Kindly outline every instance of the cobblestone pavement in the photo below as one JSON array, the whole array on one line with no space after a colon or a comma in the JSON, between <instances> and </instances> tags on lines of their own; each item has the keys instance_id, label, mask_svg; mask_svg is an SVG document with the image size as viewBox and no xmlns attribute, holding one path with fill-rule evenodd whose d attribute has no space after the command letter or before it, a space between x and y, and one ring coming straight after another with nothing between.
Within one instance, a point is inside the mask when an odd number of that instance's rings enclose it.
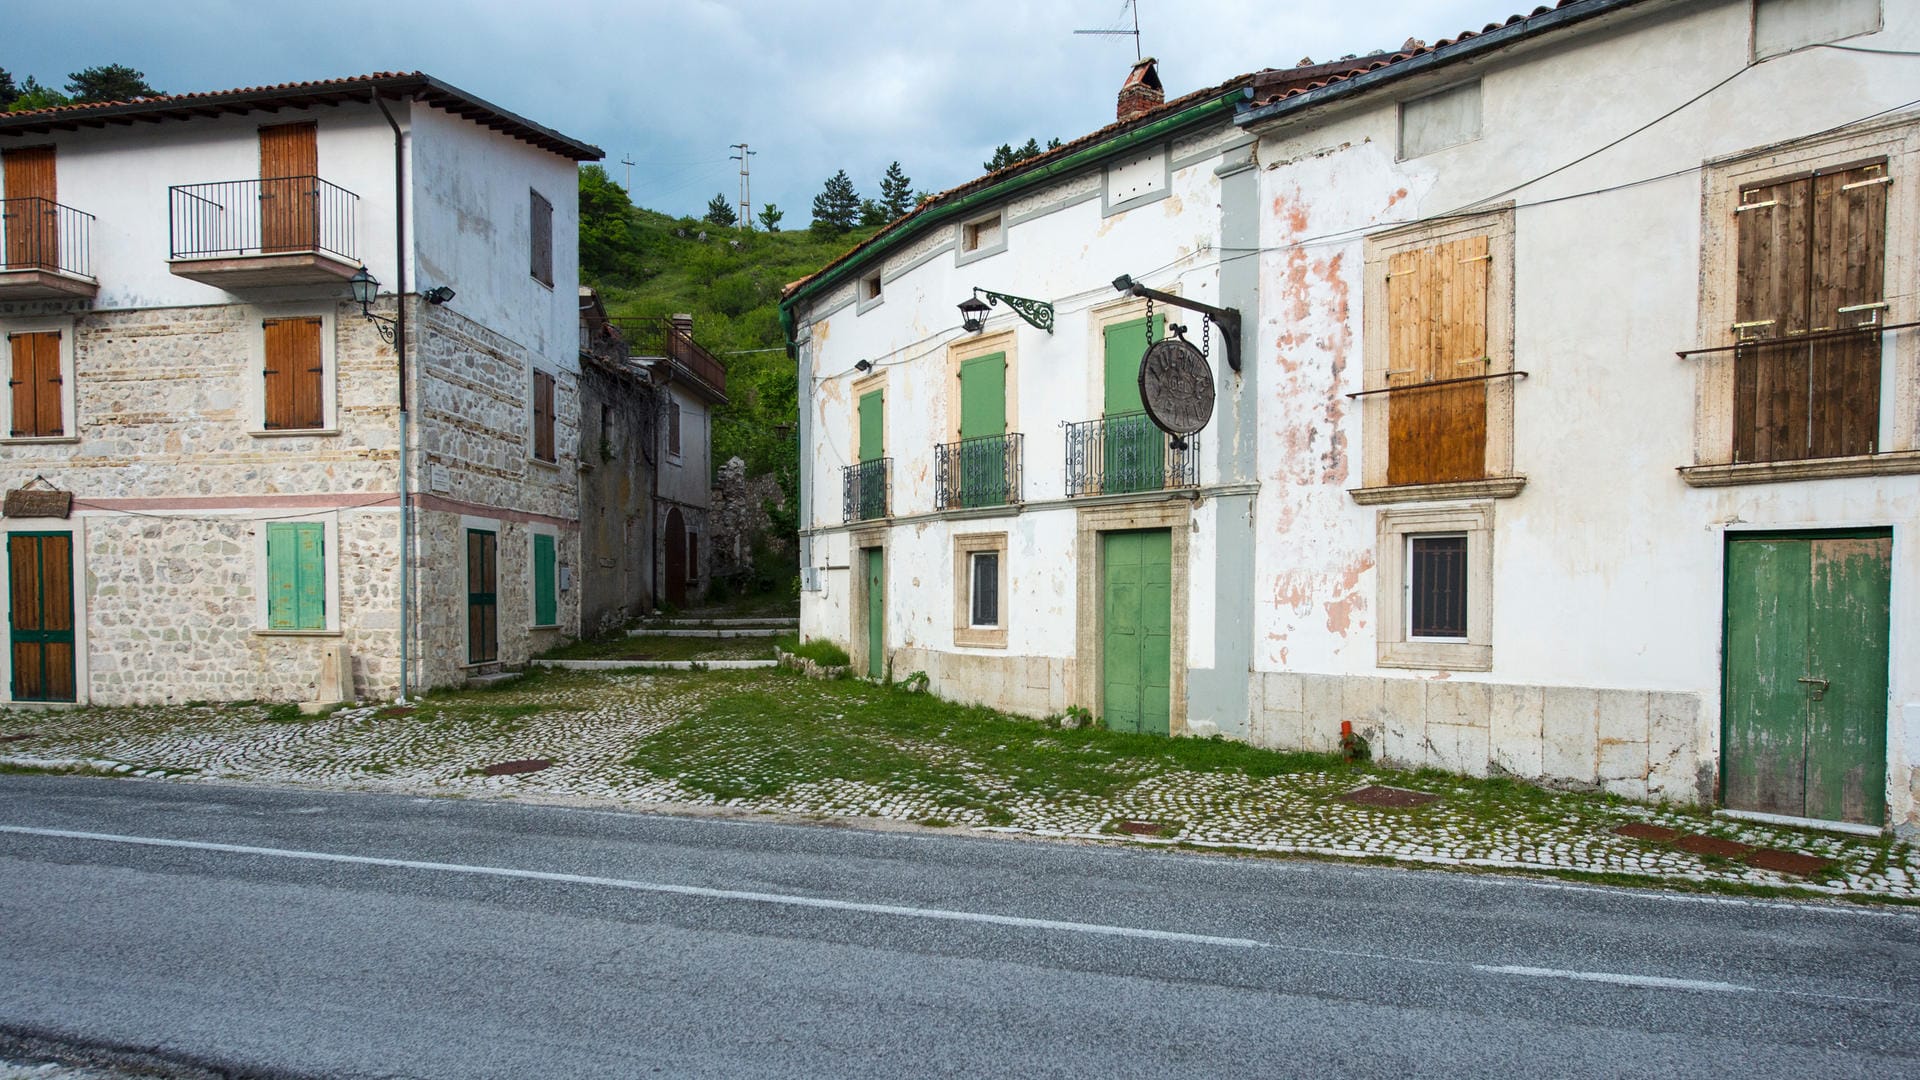
<instances>
[{"instance_id":1,"label":"cobblestone pavement","mask_svg":"<svg viewBox=\"0 0 1920 1080\"><path fill-rule=\"evenodd\" d=\"M287 716L287 707L215 705L0 712L0 767L90 770L167 780L266 783L364 791L689 807L820 817L869 818L1111 842L1385 860L1479 868L1605 874L1690 885L1784 887L1842 895L1920 900L1920 852L1910 843L1728 821L1695 812L1582 795L1517 798L1510 810L1484 782L1438 775L1320 769L1263 776L1179 768L1164 757L1108 756L1096 742L1069 746L1042 723L1014 727L1035 749L1080 755L1113 780L1103 795L996 773L961 749L933 739L887 736L893 747L941 769L854 780L820 773L821 750L781 736L778 721L703 741L699 767L661 776L631 761L652 736L693 735L706 702L746 686L795 711L828 707L814 683L786 672L718 674L585 673L541 676L502 691L427 698L415 711L356 706L316 718ZM1356 805L1343 797L1368 782L1414 788L1440 798L1416 809ZM1812 856L1796 872L1759 866L1740 844L1771 854ZM487 765L551 760L537 771L488 775ZM712 793L731 789L764 793L728 798Z\"/></svg>"}]
</instances>

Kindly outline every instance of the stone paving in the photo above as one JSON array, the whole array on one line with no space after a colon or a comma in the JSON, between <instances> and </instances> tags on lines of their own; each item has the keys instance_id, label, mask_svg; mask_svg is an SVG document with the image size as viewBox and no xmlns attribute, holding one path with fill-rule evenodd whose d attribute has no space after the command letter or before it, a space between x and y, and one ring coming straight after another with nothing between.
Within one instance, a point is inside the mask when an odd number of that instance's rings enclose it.
<instances>
[{"instance_id":1,"label":"stone paving","mask_svg":"<svg viewBox=\"0 0 1920 1080\"><path fill-rule=\"evenodd\" d=\"M1269 777L1174 767L1165 758L1114 757L1102 765L1118 782L1106 796L1011 781L939 741L894 739L895 748L964 774L966 784L944 786L906 775L884 782L787 777L797 748L767 736L767 726L707 748L698 769L667 777L630 763L640 743L697 717L708 696L751 685L808 708L809 682L787 672L717 674L568 673L481 695L426 699L415 711L366 706L298 720L265 706L206 705L0 713L0 766L87 770L175 781L272 783L359 791L511 798L894 821L1116 843L1294 854L1492 869L1606 874L1677 883L1775 887L1851 896L1920 900L1920 850L1910 843L1737 822L1686 811L1585 796L1529 800L1508 817L1489 813L1484 787L1445 776L1312 770ZM1817 858L1825 867L1805 877L1613 831L1635 825L1667 829ZM1351 804L1342 797L1367 782L1415 788L1441 797L1431 805L1406 809ZM529 760L552 761L536 771L487 776L486 765ZM722 799L710 793L717 779L771 794ZM1033 746L1048 750L1050 728L1035 723ZM1100 756L1097 745L1072 751Z\"/></svg>"}]
</instances>

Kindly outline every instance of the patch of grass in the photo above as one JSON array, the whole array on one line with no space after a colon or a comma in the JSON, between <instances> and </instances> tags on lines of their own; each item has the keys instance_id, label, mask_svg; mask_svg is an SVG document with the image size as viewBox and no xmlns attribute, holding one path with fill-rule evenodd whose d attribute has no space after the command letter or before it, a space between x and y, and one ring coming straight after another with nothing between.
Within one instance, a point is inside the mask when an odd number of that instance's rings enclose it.
<instances>
[{"instance_id":1,"label":"patch of grass","mask_svg":"<svg viewBox=\"0 0 1920 1080\"><path fill-rule=\"evenodd\" d=\"M775 643L781 650L828 667L841 667L850 665L851 661L846 650L834 642L823 639L813 639L803 642L794 633L775 638Z\"/></svg>"},{"instance_id":2,"label":"patch of grass","mask_svg":"<svg viewBox=\"0 0 1920 1080\"><path fill-rule=\"evenodd\" d=\"M298 704L287 702L270 705L259 718L259 722L279 724L301 723L314 718L302 713Z\"/></svg>"},{"instance_id":3,"label":"patch of grass","mask_svg":"<svg viewBox=\"0 0 1920 1080\"><path fill-rule=\"evenodd\" d=\"M763 637L712 638L653 635L630 636L623 632L589 640L569 643L543 653L542 659L571 660L619 660L624 659L668 661L734 659L769 659L773 657L772 639Z\"/></svg>"},{"instance_id":4,"label":"patch of grass","mask_svg":"<svg viewBox=\"0 0 1920 1080\"><path fill-rule=\"evenodd\" d=\"M86 764L38 765L0 761L0 775L40 775L118 777L124 774Z\"/></svg>"}]
</instances>

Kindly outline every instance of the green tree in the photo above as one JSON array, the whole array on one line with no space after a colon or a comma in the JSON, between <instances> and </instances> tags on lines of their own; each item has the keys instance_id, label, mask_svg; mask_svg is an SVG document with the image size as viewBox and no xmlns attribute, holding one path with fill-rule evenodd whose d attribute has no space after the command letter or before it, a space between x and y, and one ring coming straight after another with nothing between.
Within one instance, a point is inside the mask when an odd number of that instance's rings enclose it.
<instances>
[{"instance_id":1,"label":"green tree","mask_svg":"<svg viewBox=\"0 0 1920 1080\"><path fill-rule=\"evenodd\" d=\"M70 104L72 99L51 88L41 86L33 76L29 75L19 86L17 94L7 107L9 111L19 112Z\"/></svg>"},{"instance_id":2,"label":"green tree","mask_svg":"<svg viewBox=\"0 0 1920 1080\"><path fill-rule=\"evenodd\" d=\"M723 194L717 194L709 202L703 220L711 225L732 227L738 225L738 214Z\"/></svg>"},{"instance_id":3,"label":"green tree","mask_svg":"<svg viewBox=\"0 0 1920 1080\"><path fill-rule=\"evenodd\" d=\"M12 75L5 68L0 68L0 111L6 111L17 96L19 92Z\"/></svg>"},{"instance_id":4,"label":"green tree","mask_svg":"<svg viewBox=\"0 0 1920 1080\"><path fill-rule=\"evenodd\" d=\"M832 235L848 231L856 225L860 210L860 199L845 171L840 169L835 175L827 180L821 193L815 196L812 207L812 229L817 234Z\"/></svg>"},{"instance_id":5,"label":"green tree","mask_svg":"<svg viewBox=\"0 0 1920 1080\"><path fill-rule=\"evenodd\" d=\"M66 89L75 103L93 103L128 100L133 98L160 96L161 92L156 90L145 81L144 73L121 64L92 67L70 74Z\"/></svg>"},{"instance_id":6,"label":"green tree","mask_svg":"<svg viewBox=\"0 0 1920 1080\"><path fill-rule=\"evenodd\" d=\"M774 204L769 203L764 205L758 217L759 223L768 233L776 233L780 232L779 223L785 214Z\"/></svg>"},{"instance_id":7,"label":"green tree","mask_svg":"<svg viewBox=\"0 0 1920 1080\"><path fill-rule=\"evenodd\" d=\"M639 274L639 254L633 227L633 208L626 192L597 163L581 167L579 179L580 256L583 275L597 282L630 280Z\"/></svg>"},{"instance_id":8,"label":"green tree","mask_svg":"<svg viewBox=\"0 0 1920 1080\"><path fill-rule=\"evenodd\" d=\"M897 160L890 164L881 181L881 205L885 208L888 220L900 217L912 210L915 205L911 183Z\"/></svg>"},{"instance_id":9,"label":"green tree","mask_svg":"<svg viewBox=\"0 0 1920 1080\"><path fill-rule=\"evenodd\" d=\"M890 221L892 216L884 205L872 199L861 199L859 210L859 225L863 228L873 227L883 225Z\"/></svg>"},{"instance_id":10,"label":"green tree","mask_svg":"<svg viewBox=\"0 0 1920 1080\"><path fill-rule=\"evenodd\" d=\"M1059 148L1062 144L1058 138L1051 138L1043 149L1035 138L1031 138L1017 150L1009 144L1002 144L995 151L991 159L983 164L982 168L989 172L997 171L1039 156L1044 153Z\"/></svg>"}]
</instances>

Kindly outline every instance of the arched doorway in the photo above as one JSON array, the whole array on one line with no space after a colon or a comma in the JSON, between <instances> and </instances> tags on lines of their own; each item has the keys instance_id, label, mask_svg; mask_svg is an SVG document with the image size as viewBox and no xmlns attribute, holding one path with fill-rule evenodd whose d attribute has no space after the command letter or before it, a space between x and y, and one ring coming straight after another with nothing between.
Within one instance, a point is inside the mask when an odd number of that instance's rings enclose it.
<instances>
[{"instance_id":1,"label":"arched doorway","mask_svg":"<svg viewBox=\"0 0 1920 1080\"><path fill-rule=\"evenodd\" d=\"M666 601L676 606L683 606L686 602L686 531L683 518L677 507L670 509L665 521L664 540L665 544L662 592Z\"/></svg>"}]
</instances>

